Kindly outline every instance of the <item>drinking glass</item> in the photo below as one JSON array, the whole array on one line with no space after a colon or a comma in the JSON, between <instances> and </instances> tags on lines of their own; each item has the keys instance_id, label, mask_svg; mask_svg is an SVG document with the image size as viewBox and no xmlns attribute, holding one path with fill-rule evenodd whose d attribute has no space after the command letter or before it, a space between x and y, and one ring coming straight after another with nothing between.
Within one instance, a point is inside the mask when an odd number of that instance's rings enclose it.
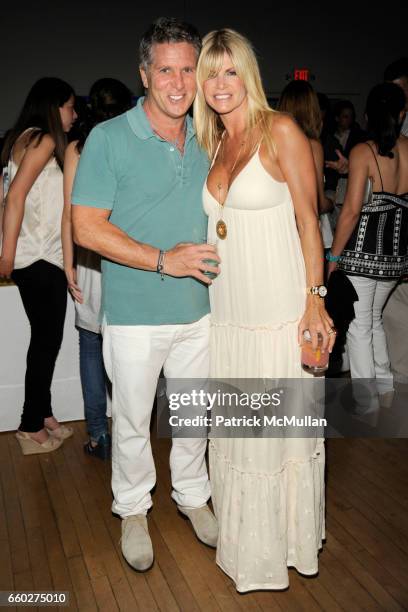
<instances>
[{"instance_id":1,"label":"drinking glass","mask_svg":"<svg viewBox=\"0 0 408 612\"><path fill-rule=\"evenodd\" d=\"M203 263L205 263L209 265L214 267L218 267L219 263L219 262L210 258L203 259ZM202 273L204 274L204 275L213 280L213 279L217 278L218 274L211 272L207 271ZM213 246L217 249L217 246L216 242L205 239L203 239L202 242L203 243Z\"/></svg>"},{"instance_id":2,"label":"drinking glass","mask_svg":"<svg viewBox=\"0 0 408 612\"><path fill-rule=\"evenodd\" d=\"M312 339L309 330L305 330L303 334L303 339L301 355L301 361L303 369L312 374L320 374L328 369L329 355L329 351L326 349L323 353L322 349L323 337L318 333L318 345L316 349L312 349Z\"/></svg>"}]
</instances>

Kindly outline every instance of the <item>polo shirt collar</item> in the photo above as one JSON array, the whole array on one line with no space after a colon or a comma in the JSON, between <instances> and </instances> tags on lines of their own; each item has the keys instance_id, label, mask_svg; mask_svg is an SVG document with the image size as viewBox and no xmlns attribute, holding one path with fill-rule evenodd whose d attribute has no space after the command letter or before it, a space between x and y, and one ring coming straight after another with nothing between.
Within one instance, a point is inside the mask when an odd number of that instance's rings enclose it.
<instances>
[{"instance_id":1,"label":"polo shirt collar","mask_svg":"<svg viewBox=\"0 0 408 612\"><path fill-rule=\"evenodd\" d=\"M152 129L149 121L143 108L144 95L137 100L137 105L126 113L129 124L131 128L139 139L146 140L156 136ZM186 118L187 124L186 140L190 140L195 134L192 119L188 114Z\"/></svg>"}]
</instances>

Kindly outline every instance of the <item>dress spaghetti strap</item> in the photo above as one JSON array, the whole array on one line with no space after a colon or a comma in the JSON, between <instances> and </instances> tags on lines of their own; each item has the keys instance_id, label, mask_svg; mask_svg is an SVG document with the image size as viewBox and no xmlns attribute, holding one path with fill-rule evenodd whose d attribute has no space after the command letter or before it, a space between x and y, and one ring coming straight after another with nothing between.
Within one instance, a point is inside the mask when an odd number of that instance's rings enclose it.
<instances>
[{"instance_id":1,"label":"dress spaghetti strap","mask_svg":"<svg viewBox=\"0 0 408 612\"><path fill-rule=\"evenodd\" d=\"M368 146L372 153L374 157L376 163L380 178L382 190L382 192L384 192L384 188L383 183L381 172L378 162L377 158L373 149L369 143L364 143Z\"/></svg>"}]
</instances>

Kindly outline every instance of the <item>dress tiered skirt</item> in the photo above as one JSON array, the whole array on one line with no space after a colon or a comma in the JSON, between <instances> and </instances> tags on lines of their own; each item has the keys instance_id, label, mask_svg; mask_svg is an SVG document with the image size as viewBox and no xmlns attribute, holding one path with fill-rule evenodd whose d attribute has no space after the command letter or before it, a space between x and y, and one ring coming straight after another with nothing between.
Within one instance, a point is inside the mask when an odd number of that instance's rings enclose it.
<instances>
[{"instance_id":1,"label":"dress tiered skirt","mask_svg":"<svg viewBox=\"0 0 408 612\"><path fill-rule=\"evenodd\" d=\"M312 575L318 571L318 553L324 537L324 473L325 457L323 438L237 437L210 439L210 472L213 504L219 524L219 537L216 560L219 566L235 581L237 590L241 592L258 589L285 589L289 584L288 567L294 567L303 574ZM301 353L298 341L298 324L305 308L306 285L304 264L291 201L285 201L282 205L260 210L224 209L223 216L228 228L227 240L217 242L221 262L221 273L210 289L212 315L211 338L211 376L215 379L297 379L309 377L301 368ZM214 207L209 216L209 240L216 240L215 227L219 211Z\"/></svg>"}]
</instances>

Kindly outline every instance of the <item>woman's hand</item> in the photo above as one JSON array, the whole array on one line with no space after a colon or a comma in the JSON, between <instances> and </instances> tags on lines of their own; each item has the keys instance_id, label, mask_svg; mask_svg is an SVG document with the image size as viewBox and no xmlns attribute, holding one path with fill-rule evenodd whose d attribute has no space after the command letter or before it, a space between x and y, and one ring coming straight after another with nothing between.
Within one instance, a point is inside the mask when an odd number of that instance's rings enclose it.
<instances>
[{"instance_id":1,"label":"woman's hand","mask_svg":"<svg viewBox=\"0 0 408 612\"><path fill-rule=\"evenodd\" d=\"M0 278L2 278L9 279L14 268L14 260L12 260L2 257L0 257Z\"/></svg>"},{"instance_id":2,"label":"woman's hand","mask_svg":"<svg viewBox=\"0 0 408 612\"><path fill-rule=\"evenodd\" d=\"M69 268L65 268L65 272L67 280L68 285L68 289L74 300L81 304L83 303L83 297L81 289L77 284L76 269L73 267Z\"/></svg>"},{"instance_id":3,"label":"woman's hand","mask_svg":"<svg viewBox=\"0 0 408 612\"><path fill-rule=\"evenodd\" d=\"M318 296L308 295L305 312L299 324L298 333L298 341L301 346L303 342L303 334L305 330L309 330L311 336L312 348L317 350L318 344L318 334L322 335L322 351L328 350L331 354L335 342L336 336L333 321L326 311L323 299Z\"/></svg>"},{"instance_id":4,"label":"woman's hand","mask_svg":"<svg viewBox=\"0 0 408 612\"><path fill-rule=\"evenodd\" d=\"M329 279L332 272L334 272L337 268L337 262L329 262L327 266L327 279Z\"/></svg>"}]
</instances>

